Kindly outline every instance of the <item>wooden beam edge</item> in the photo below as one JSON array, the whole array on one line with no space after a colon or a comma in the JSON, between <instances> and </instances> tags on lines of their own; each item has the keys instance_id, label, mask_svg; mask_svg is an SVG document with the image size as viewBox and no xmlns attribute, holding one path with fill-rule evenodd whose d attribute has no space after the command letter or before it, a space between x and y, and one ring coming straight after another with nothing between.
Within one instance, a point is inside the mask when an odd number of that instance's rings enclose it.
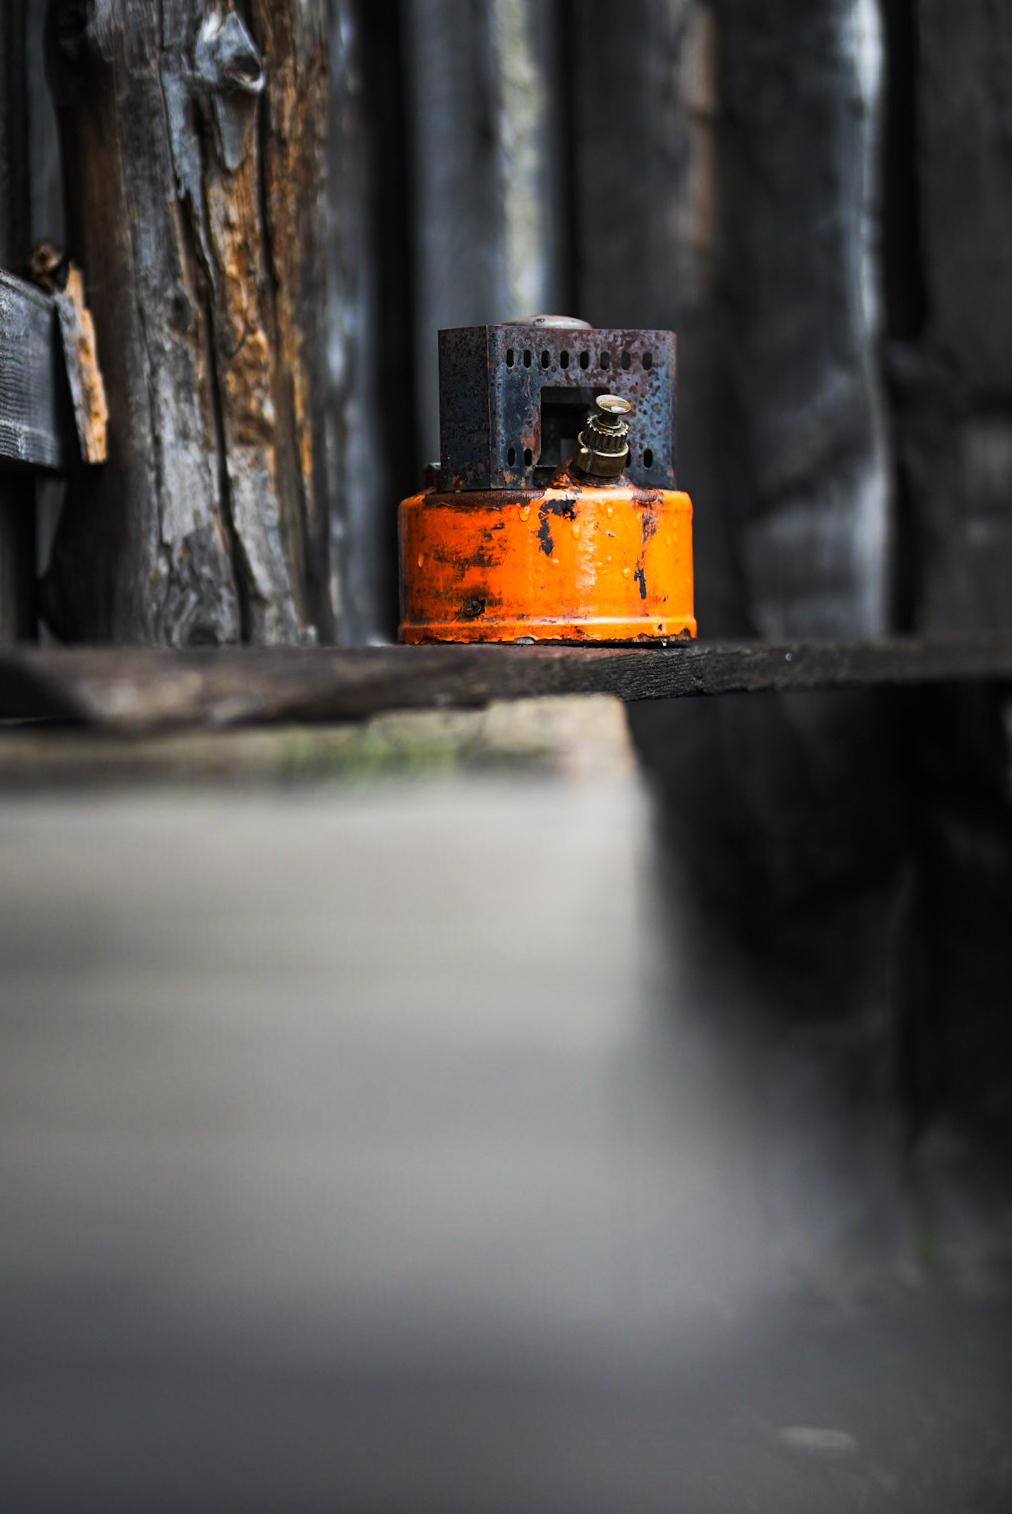
<instances>
[{"instance_id":1,"label":"wooden beam edge","mask_svg":"<svg viewBox=\"0 0 1012 1514\"><path fill-rule=\"evenodd\" d=\"M496 700L555 694L607 693L626 701L742 693L805 691L961 681L1012 680L1012 634L927 641L905 638L863 643L802 643L786 645L702 643L669 647L450 646L293 649L205 648L182 651L131 648L11 649L0 653L0 720L61 720L125 734L192 728L362 719L385 710L480 706Z\"/></svg>"}]
</instances>

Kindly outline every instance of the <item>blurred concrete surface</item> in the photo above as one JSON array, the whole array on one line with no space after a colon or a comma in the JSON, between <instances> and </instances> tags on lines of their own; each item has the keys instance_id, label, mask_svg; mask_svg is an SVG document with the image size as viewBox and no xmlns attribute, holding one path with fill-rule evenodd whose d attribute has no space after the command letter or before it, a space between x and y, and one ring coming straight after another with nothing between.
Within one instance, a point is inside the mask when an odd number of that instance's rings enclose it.
<instances>
[{"instance_id":1,"label":"blurred concrete surface","mask_svg":"<svg viewBox=\"0 0 1012 1514\"><path fill-rule=\"evenodd\" d=\"M47 786L7 783L0 793L0 1507L6 1510L322 1511L1005 1510L1012 1506L1012 1328L1007 1265L1012 1226L1000 1176L957 1131L935 1130L914 1163L901 1163L888 1101L848 1026L788 1023L694 903L690 881L661 890L651 800L631 763L621 708L608 701L568 701L394 725L397 760L372 761L392 740L374 728L322 742L301 783L264 737L235 737L231 763L120 749L119 785L92 783L103 763L49 761Z\"/></svg>"}]
</instances>

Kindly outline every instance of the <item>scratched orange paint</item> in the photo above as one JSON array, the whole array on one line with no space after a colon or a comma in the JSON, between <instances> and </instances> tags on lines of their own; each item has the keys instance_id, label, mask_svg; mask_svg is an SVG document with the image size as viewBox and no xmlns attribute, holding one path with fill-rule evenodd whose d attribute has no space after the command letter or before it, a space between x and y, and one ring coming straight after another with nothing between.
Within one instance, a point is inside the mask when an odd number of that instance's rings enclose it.
<instances>
[{"instance_id":1,"label":"scratched orange paint","mask_svg":"<svg viewBox=\"0 0 1012 1514\"><path fill-rule=\"evenodd\" d=\"M691 501L683 492L585 484L564 473L545 491L426 492L404 500L400 507L401 641L511 641L519 639L598 641L694 637Z\"/></svg>"}]
</instances>

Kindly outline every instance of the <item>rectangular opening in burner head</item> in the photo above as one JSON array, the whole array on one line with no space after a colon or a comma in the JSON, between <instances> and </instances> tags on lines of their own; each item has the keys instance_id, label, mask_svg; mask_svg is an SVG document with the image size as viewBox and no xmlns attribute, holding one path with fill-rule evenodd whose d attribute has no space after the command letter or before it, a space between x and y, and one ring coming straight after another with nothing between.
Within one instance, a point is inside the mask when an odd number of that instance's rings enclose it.
<instances>
[{"instance_id":1,"label":"rectangular opening in burner head","mask_svg":"<svg viewBox=\"0 0 1012 1514\"><path fill-rule=\"evenodd\" d=\"M608 392L605 386L598 385L594 387L567 387L543 386L540 392L540 428L541 446L534 470L534 481L537 486L547 483L555 471L572 457L576 449L578 434L586 414L598 395Z\"/></svg>"}]
</instances>

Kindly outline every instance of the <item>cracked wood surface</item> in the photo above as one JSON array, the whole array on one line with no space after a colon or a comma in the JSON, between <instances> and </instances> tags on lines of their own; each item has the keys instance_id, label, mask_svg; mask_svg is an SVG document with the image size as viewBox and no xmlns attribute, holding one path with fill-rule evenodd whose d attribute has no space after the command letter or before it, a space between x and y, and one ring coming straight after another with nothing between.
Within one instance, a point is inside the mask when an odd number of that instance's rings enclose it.
<instances>
[{"instance_id":1,"label":"cracked wood surface","mask_svg":"<svg viewBox=\"0 0 1012 1514\"><path fill-rule=\"evenodd\" d=\"M916 576L910 620L927 634L1007 628L1012 624L1012 329L1012 161L1008 148L1012 124L1012 14L1007 6L974 0L952 7L939 0L919 0L915 8L917 51L916 131L920 269L924 282L924 308L889 350L890 377L896 394L896 429L916 524Z\"/></svg>"},{"instance_id":2,"label":"cracked wood surface","mask_svg":"<svg viewBox=\"0 0 1012 1514\"><path fill-rule=\"evenodd\" d=\"M907 638L868 642L779 645L701 643L664 648L451 646L271 649L204 648L178 652L150 649L29 649L0 654L0 719L48 718L82 723L126 734L175 729L358 719L386 710L481 706L491 701L545 695L606 693L628 702L710 695L1012 679L1012 636L967 637L936 642Z\"/></svg>"},{"instance_id":3,"label":"cracked wood surface","mask_svg":"<svg viewBox=\"0 0 1012 1514\"><path fill-rule=\"evenodd\" d=\"M65 393L66 386L55 302L49 295L0 270L0 460L51 470L65 469L80 454Z\"/></svg>"},{"instance_id":4,"label":"cracked wood surface","mask_svg":"<svg viewBox=\"0 0 1012 1514\"><path fill-rule=\"evenodd\" d=\"M104 469L72 480L44 586L44 615L61 638L184 646L238 642L304 642L333 637L323 429L312 425L326 386L324 206L327 58L324 0L257 0L243 14L198 0L165 0L159 8L115 0L83 10L71 0L51 0L48 47L63 151L68 250L84 270L86 297L94 314L110 410L109 457Z\"/></svg>"}]
</instances>

